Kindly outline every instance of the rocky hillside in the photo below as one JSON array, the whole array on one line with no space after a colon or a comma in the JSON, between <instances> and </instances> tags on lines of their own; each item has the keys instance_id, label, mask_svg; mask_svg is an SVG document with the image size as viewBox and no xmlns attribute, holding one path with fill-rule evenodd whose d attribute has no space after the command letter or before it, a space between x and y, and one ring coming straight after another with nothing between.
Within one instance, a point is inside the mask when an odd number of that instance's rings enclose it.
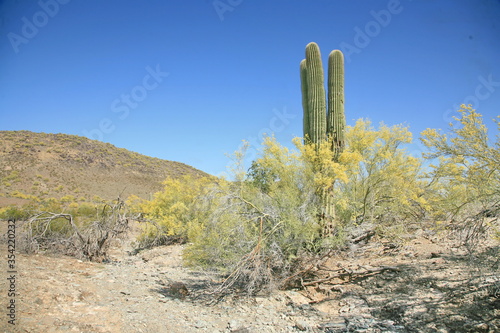
<instances>
[{"instance_id":1,"label":"rocky hillside","mask_svg":"<svg viewBox=\"0 0 500 333\"><path fill-rule=\"evenodd\" d=\"M0 207L10 204L25 202L34 197L42 199L67 197L79 201L89 201L97 199L115 199L119 194L123 199L132 194L145 198L162 188L161 182L168 177L177 177L188 174L196 176L207 175L199 170L184 164L146 156L105 143L74 135L37 133L26 131L0 131Z\"/></svg>"}]
</instances>

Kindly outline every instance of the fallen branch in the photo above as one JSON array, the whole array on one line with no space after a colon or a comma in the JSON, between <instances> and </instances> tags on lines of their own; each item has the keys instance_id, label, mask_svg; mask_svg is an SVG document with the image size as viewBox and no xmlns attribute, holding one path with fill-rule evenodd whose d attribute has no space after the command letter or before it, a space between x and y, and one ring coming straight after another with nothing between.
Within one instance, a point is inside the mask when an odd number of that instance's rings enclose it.
<instances>
[{"instance_id":1,"label":"fallen branch","mask_svg":"<svg viewBox=\"0 0 500 333\"><path fill-rule=\"evenodd\" d=\"M97 221L76 224L72 214L46 212L42 212L30 218L27 223L26 237L26 251L29 253L38 251L41 247L46 249L50 248L55 251L88 259L92 261L101 261L107 258L107 250L112 239L119 237L128 230L128 216L123 202L120 198L112 205L105 204ZM70 226L70 230L62 225L57 226L57 221L65 221Z\"/></svg>"},{"instance_id":2,"label":"fallen branch","mask_svg":"<svg viewBox=\"0 0 500 333\"><path fill-rule=\"evenodd\" d=\"M351 240L355 244L359 243L364 240L368 240L373 237L376 233L375 231L371 230L370 230L357 237Z\"/></svg>"},{"instance_id":3,"label":"fallen branch","mask_svg":"<svg viewBox=\"0 0 500 333\"><path fill-rule=\"evenodd\" d=\"M384 266L377 268L364 268L364 270L354 271L348 271L344 268L344 272L332 275L329 276L329 277L313 281L305 282L304 281L303 286L310 286L331 281L332 280L338 278L346 277L347 276L351 278L354 276L365 276L369 275L376 274L386 271L393 271L398 272L401 270L397 267L391 266Z\"/></svg>"},{"instance_id":4,"label":"fallen branch","mask_svg":"<svg viewBox=\"0 0 500 333\"><path fill-rule=\"evenodd\" d=\"M317 268L322 265L326 259L330 258L333 252L333 251L330 250L315 262L311 264L306 268L300 271L295 273L289 277L282 281L280 289L287 289L290 284L290 282L300 276L301 277L315 269L319 269Z\"/></svg>"}]
</instances>

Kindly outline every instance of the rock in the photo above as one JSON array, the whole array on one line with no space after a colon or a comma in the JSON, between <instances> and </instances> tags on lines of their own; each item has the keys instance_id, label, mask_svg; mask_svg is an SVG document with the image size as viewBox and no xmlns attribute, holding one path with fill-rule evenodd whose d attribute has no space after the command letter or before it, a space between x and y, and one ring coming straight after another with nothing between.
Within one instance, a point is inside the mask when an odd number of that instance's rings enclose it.
<instances>
[{"instance_id":1,"label":"rock","mask_svg":"<svg viewBox=\"0 0 500 333\"><path fill-rule=\"evenodd\" d=\"M431 252L430 257L432 259L439 258L441 257L441 253L433 252Z\"/></svg>"},{"instance_id":2,"label":"rock","mask_svg":"<svg viewBox=\"0 0 500 333\"><path fill-rule=\"evenodd\" d=\"M489 325L486 323L480 323L474 327L474 332L485 332L485 333L490 331Z\"/></svg>"},{"instance_id":3,"label":"rock","mask_svg":"<svg viewBox=\"0 0 500 333\"><path fill-rule=\"evenodd\" d=\"M188 294L189 296L189 292L185 284L181 282L174 282L169 285L168 292L172 297L183 298L185 298Z\"/></svg>"},{"instance_id":4,"label":"rock","mask_svg":"<svg viewBox=\"0 0 500 333\"><path fill-rule=\"evenodd\" d=\"M347 328L347 326L345 322L342 318L339 318L339 321L335 322L331 322L325 323L321 325L320 326L321 329L327 332L341 332L346 330Z\"/></svg>"},{"instance_id":5,"label":"rock","mask_svg":"<svg viewBox=\"0 0 500 333\"><path fill-rule=\"evenodd\" d=\"M232 329L231 333L250 333L250 330L247 328L239 328L241 329L233 330Z\"/></svg>"},{"instance_id":6,"label":"rock","mask_svg":"<svg viewBox=\"0 0 500 333\"><path fill-rule=\"evenodd\" d=\"M194 325L195 328L206 328L208 327L208 323L207 322L202 320L198 320Z\"/></svg>"},{"instance_id":7,"label":"rock","mask_svg":"<svg viewBox=\"0 0 500 333\"><path fill-rule=\"evenodd\" d=\"M284 294L290 299L291 302L298 306L306 304L308 305L310 301L308 298L297 292L293 291L289 291Z\"/></svg>"},{"instance_id":8,"label":"rock","mask_svg":"<svg viewBox=\"0 0 500 333\"><path fill-rule=\"evenodd\" d=\"M295 327L301 331L306 331L310 329L311 328L309 324L307 322L300 320L299 320L295 322Z\"/></svg>"},{"instance_id":9,"label":"rock","mask_svg":"<svg viewBox=\"0 0 500 333\"><path fill-rule=\"evenodd\" d=\"M241 323L239 321L235 320L230 320L228 324L228 329L229 329L233 332L237 330L242 328L243 327Z\"/></svg>"},{"instance_id":10,"label":"rock","mask_svg":"<svg viewBox=\"0 0 500 333\"><path fill-rule=\"evenodd\" d=\"M229 329L231 333L250 333L250 330L237 320L233 320L230 320L228 324L228 329Z\"/></svg>"}]
</instances>

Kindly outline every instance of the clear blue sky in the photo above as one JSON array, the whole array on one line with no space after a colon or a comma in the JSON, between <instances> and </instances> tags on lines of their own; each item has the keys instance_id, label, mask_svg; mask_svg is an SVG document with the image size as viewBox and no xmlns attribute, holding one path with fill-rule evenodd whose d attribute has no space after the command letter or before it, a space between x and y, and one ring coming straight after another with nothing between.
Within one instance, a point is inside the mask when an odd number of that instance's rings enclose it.
<instances>
[{"instance_id":1,"label":"clear blue sky","mask_svg":"<svg viewBox=\"0 0 500 333\"><path fill-rule=\"evenodd\" d=\"M325 64L329 52L334 49L343 49L346 60L346 117L349 124L362 117L391 124L407 123L415 136L427 127L446 128L453 109L463 102L472 103L488 120L500 114L500 0L343 0L178 0L40 0L5 0L0 2L0 130L28 130L38 132L84 135L147 155L183 162L212 174L224 172L229 161L225 155L236 150L244 138L257 146L259 133L274 131L280 142L289 146L293 137L302 136L302 114L299 73L299 62L303 59L305 45L313 40L320 45Z\"/></svg>"}]
</instances>

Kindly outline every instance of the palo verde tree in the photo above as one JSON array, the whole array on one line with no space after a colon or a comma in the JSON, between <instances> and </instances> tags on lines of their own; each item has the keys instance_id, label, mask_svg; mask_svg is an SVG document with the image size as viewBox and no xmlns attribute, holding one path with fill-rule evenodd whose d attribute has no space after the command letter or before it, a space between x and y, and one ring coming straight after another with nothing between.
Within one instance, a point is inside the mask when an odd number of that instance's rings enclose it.
<instances>
[{"instance_id":1,"label":"palo verde tree","mask_svg":"<svg viewBox=\"0 0 500 333\"><path fill-rule=\"evenodd\" d=\"M328 94L325 93L324 78L320 49L316 43L312 42L306 46L306 57L300 64L301 89L302 93L304 143L310 145L314 145L318 148L326 142L330 143L334 161L337 161L345 145L344 133L345 129L344 100L344 61L342 52L334 49L330 54L328 60ZM331 235L333 228L333 220L335 216L334 202L332 196L334 183L333 181L324 188L318 189L321 197L322 206L319 214L324 226L324 231L327 235ZM323 171L319 165L317 172L321 173Z\"/></svg>"},{"instance_id":2,"label":"palo verde tree","mask_svg":"<svg viewBox=\"0 0 500 333\"><path fill-rule=\"evenodd\" d=\"M428 199L432 204L434 216L437 221L447 220L452 221L464 232L464 244L473 249L476 243L487 230L499 227L491 222L492 217L497 220L500 215L500 135L497 135L495 143L489 136L487 128L483 121L482 115L469 105L461 105L458 116L454 117L455 123L451 123L449 133L442 133L435 129L428 129L422 132L422 142L431 151L424 156L431 161L429 177L431 181L428 187ZM494 120L500 132L500 116ZM500 236L500 230L495 230Z\"/></svg>"}]
</instances>

